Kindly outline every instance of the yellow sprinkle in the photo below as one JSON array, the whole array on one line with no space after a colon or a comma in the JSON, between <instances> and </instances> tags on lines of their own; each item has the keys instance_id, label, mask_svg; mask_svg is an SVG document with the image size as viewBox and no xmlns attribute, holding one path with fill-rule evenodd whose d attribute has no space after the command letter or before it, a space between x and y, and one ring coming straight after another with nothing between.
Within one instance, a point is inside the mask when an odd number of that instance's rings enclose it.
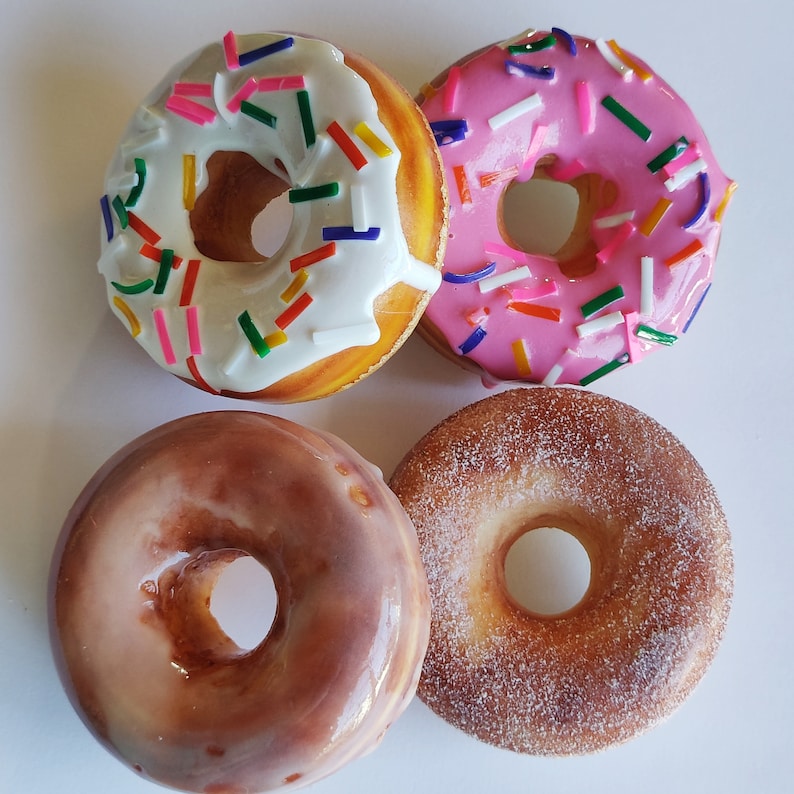
<instances>
[{"instance_id":1,"label":"yellow sprinkle","mask_svg":"<svg viewBox=\"0 0 794 794\"><path fill-rule=\"evenodd\" d=\"M672 205L672 201L663 197L658 200L655 206L639 227L639 231L647 237L651 235L669 209Z\"/></svg>"},{"instance_id":2,"label":"yellow sprinkle","mask_svg":"<svg viewBox=\"0 0 794 794\"><path fill-rule=\"evenodd\" d=\"M423 97L428 100L432 98L438 93L436 88L434 88L430 83L426 83L420 88L420 92Z\"/></svg>"},{"instance_id":3,"label":"yellow sprinkle","mask_svg":"<svg viewBox=\"0 0 794 794\"><path fill-rule=\"evenodd\" d=\"M364 121L358 123L354 129L354 133L380 158L384 158L393 154L392 149L377 136Z\"/></svg>"},{"instance_id":4,"label":"yellow sprinkle","mask_svg":"<svg viewBox=\"0 0 794 794\"><path fill-rule=\"evenodd\" d=\"M648 82L654 75L641 66L624 51L619 46L614 39L607 42L617 58L622 62L630 69L636 73L643 82Z\"/></svg>"},{"instance_id":5,"label":"yellow sprinkle","mask_svg":"<svg viewBox=\"0 0 794 794\"><path fill-rule=\"evenodd\" d=\"M528 378L531 374L531 369L525 339L517 339L512 344L512 350L519 376Z\"/></svg>"},{"instance_id":6,"label":"yellow sprinkle","mask_svg":"<svg viewBox=\"0 0 794 794\"><path fill-rule=\"evenodd\" d=\"M727 187L719 205L718 206L715 212L714 218L717 223L721 223L726 209L729 204L734 193L738 186L736 182L731 181Z\"/></svg>"},{"instance_id":7,"label":"yellow sprinkle","mask_svg":"<svg viewBox=\"0 0 794 794\"><path fill-rule=\"evenodd\" d=\"M287 342L288 338L285 332L281 330L278 330L264 337L265 342L271 349Z\"/></svg>"},{"instance_id":8,"label":"yellow sprinkle","mask_svg":"<svg viewBox=\"0 0 794 794\"><path fill-rule=\"evenodd\" d=\"M113 296L113 302L116 307L126 318L130 326L130 331L133 338L137 337L141 331L141 325L136 315L124 300L118 296Z\"/></svg>"},{"instance_id":9,"label":"yellow sprinkle","mask_svg":"<svg viewBox=\"0 0 794 794\"><path fill-rule=\"evenodd\" d=\"M195 205L196 191L196 159L194 154L183 154L183 200L184 208L189 211L193 210Z\"/></svg>"},{"instance_id":10,"label":"yellow sprinkle","mask_svg":"<svg viewBox=\"0 0 794 794\"><path fill-rule=\"evenodd\" d=\"M279 296L284 303L290 303L306 282L308 278L308 273L305 268L301 268L296 274L293 280L286 290Z\"/></svg>"}]
</instances>

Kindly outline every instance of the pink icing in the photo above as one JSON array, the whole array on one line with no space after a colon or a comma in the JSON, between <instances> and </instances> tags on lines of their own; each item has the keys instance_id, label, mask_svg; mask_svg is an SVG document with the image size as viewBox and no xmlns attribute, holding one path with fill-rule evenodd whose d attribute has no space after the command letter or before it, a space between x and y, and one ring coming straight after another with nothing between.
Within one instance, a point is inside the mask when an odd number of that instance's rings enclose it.
<instances>
[{"instance_id":1,"label":"pink icing","mask_svg":"<svg viewBox=\"0 0 794 794\"><path fill-rule=\"evenodd\" d=\"M600 50L610 45L575 36L575 54L561 36L553 46L531 52L511 53L508 44L495 45L454 67L454 92L446 88L447 75L421 107L432 124L463 119L467 128L463 141L445 131L438 135L450 190L450 232L442 286L427 308L426 321L445 337L450 348L481 367L485 381L515 380L587 384L621 364L638 361L654 349L672 344L687 330L710 284L721 228L721 214L735 185L720 169L697 121L683 100L639 59L624 50L620 52L633 65L620 72ZM517 173L516 181L526 181L542 159L553 179L565 182L583 174L595 174L616 187L614 202L605 191L588 230L596 252L591 274L567 278L555 257L520 251L500 228L500 200L513 181L489 175ZM494 261L496 276L527 265L530 275L497 288L481 291L479 281L459 283L448 278L478 272ZM652 257L652 312L642 314L643 257ZM621 297L586 317L581 307L620 286ZM601 102L608 96L640 122L636 130ZM684 136L677 158L652 170L648 165ZM621 318L593 332L578 326L617 312ZM673 202L654 229L648 221L661 198ZM526 74L517 64L553 70L551 80ZM526 351L532 374L516 356L517 345ZM511 44L542 41L549 33L537 33ZM526 110L505 121L503 111L516 106ZM526 313L535 302L540 311ZM680 183L668 182L672 173Z\"/></svg>"}]
</instances>

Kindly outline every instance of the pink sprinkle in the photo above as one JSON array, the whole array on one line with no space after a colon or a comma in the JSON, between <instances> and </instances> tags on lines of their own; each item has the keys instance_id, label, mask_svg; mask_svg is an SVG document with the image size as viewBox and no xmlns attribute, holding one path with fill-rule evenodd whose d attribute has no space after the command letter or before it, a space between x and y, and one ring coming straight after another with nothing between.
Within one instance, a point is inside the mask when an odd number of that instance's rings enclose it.
<instances>
[{"instance_id":1,"label":"pink sprinkle","mask_svg":"<svg viewBox=\"0 0 794 794\"><path fill-rule=\"evenodd\" d=\"M194 305L187 308L186 313L189 347L191 355L201 355L202 349L199 332L198 317L198 307Z\"/></svg>"},{"instance_id":2,"label":"pink sprinkle","mask_svg":"<svg viewBox=\"0 0 794 794\"><path fill-rule=\"evenodd\" d=\"M558 168L556 167L550 170L550 175L556 180L563 182L569 182L586 171L585 166L578 159L574 159L568 165Z\"/></svg>"},{"instance_id":3,"label":"pink sprinkle","mask_svg":"<svg viewBox=\"0 0 794 794\"><path fill-rule=\"evenodd\" d=\"M533 132L524 162L521 168L521 173L517 181L525 181L531 177L540 151L544 143L548 128L546 125L537 125Z\"/></svg>"},{"instance_id":4,"label":"pink sprinkle","mask_svg":"<svg viewBox=\"0 0 794 794\"><path fill-rule=\"evenodd\" d=\"M504 256L512 260L517 263L529 263L529 258L525 252L513 248L503 243L487 241L484 244L484 253Z\"/></svg>"},{"instance_id":5,"label":"pink sprinkle","mask_svg":"<svg viewBox=\"0 0 794 794\"><path fill-rule=\"evenodd\" d=\"M164 311L161 307L153 310L153 317L155 326L159 339L165 362L168 366L176 364L176 358L167 328Z\"/></svg>"},{"instance_id":6,"label":"pink sprinkle","mask_svg":"<svg viewBox=\"0 0 794 794\"><path fill-rule=\"evenodd\" d=\"M636 363L645 357L646 353L641 344L639 339L636 335L635 330L639 321L637 312L628 312L624 314L625 320L624 324L630 363Z\"/></svg>"},{"instance_id":7,"label":"pink sprinkle","mask_svg":"<svg viewBox=\"0 0 794 794\"><path fill-rule=\"evenodd\" d=\"M443 98L443 111L446 113L454 113L461 75L461 70L459 66L452 66L449 71L447 80L445 84Z\"/></svg>"},{"instance_id":8,"label":"pink sprinkle","mask_svg":"<svg viewBox=\"0 0 794 794\"><path fill-rule=\"evenodd\" d=\"M558 294L558 287L556 282L552 281L546 281L534 287L524 288L514 288L510 289L511 301L519 303L532 301L538 299Z\"/></svg>"},{"instance_id":9,"label":"pink sprinkle","mask_svg":"<svg viewBox=\"0 0 794 794\"><path fill-rule=\"evenodd\" d=\"M173 93L176 96L187 96L212 97L213 93L213 88L211 83L200 83L178 82L174 84Z\"/></svg>"},{"instance_id":10,"label":"pink sprinkle","mask_svg":"<svg viewBox=\"0 0 794 794\"><path fill-rule=\"evenodd\" d=\"M226 106L229 111L236 114L240 111L242 102L249 99L257 90L258 84L257 78L251 77L246 82L234 95L229 101Z\"/></svg>"},{"instance_id":11,"label":"pink sprinkle","mask_svg":"<svg viewBox=\"0 0 794 794\"><path fill-rule=\"evenodd\" d=\"M603 264L611 258L620 246L628 240L635 230L634 224L628 221L620 226L617 231L609 242L604 248L597 252L596 257L599 263Z\"/></svg>"},{"instance_id":12,"label":"pink sprinkle","mask_svg":"<svg viewBox=\"0 0 794 794\"><path fill-rule=\"evenodd\" d=\"M235 35L231 30L224 36L223 45L227 68L230 70L236 70L240 68L239 59Z\"/></svg>"},{"instance_id":13,"label":"pink sprinkle","mask_svg":"<svg viewBox=\"0 0 794 794\"><path fill-rule=\"evenodd\" d=\"M592 96L589 85L586 81L578 81L575 86L579 113L580 127L582 134L591 134L595 129Z\"/></svg>"},{"instance_id":14,"label":"pink sprinkle","mask_svg":"<svg viewBox=\"0 0 794 794\"><path fill-rule=\"evenodd\" d=\"M696 161L700 156L700 151L697 145L693 143L689 145L685 151L679 156L663 167L663 172L666 178L670 178L688 165Z\"/></svg>"},{"instance_id":15,"label":"pink sprinkle","mask_svg":"<svg viewBox=\"0 0 794 794\"><path fill-rule=\"evenodd\" d=\"M165 107L172 112L183 117L192 122L201 125L212 123L216 118L216 113L212 110L192 100L179 96L172 95L167 101Z\"/></svg>"},{"instance_id":16,"label":"pink sprinkle","mask_svg":"<svg viewBox=\"0 0 794 794\"><path fill-rule=\"evenodd\" d=\"M305 78L301 75L264 78L260 78L258 82L258 92L269 92L287 90L299 90L305 88Z\"/></svg>"},{"instance_id":17,"label":"pink sprinkle","mask_svg":"<svg viewBox=\"0 0 794 794\"><path fill-rule=\"evenodd\" d=\"M484 306L472 311L466 315L466 321L473 327L484 325L488 318L490 311L488 307Z\"/></svg>"}]
</instances>

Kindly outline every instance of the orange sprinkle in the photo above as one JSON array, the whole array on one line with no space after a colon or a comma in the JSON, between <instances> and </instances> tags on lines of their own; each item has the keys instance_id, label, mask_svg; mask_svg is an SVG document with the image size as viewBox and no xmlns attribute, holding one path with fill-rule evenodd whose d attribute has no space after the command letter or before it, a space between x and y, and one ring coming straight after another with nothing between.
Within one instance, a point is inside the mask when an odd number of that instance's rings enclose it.
<instances>
[{"instance_id":1,"label":"orange sprinkle","mask_svg":"<svg viewBox=\"0 0 794 794\"><path fill-rule=\"evenodd\" d=\"M465 171L465 167L463 165L453 166L453 171L461 202L464 204L472 202L471 192Z\"/></svg>"},{"instance_id":2,"label":"orange sprinkle","mask_svg":"<svg viewBox=\"0 0 794 794\"><path fill-rule=\"evenodd\" d=\"M614 53L616 57L630 69L636 73L643 82L648 82L654 75L642 67L637 61L632 58L617 44L615 40L610 40L607 43Z\"/></svg>"},{"instance_id":3,"label":"orange sprinkle","mask_svg":"<svg viewBox=\"0 0 794 794\"><path fill-rule=\"evenodd\" d=\"M136 315L124 300L118 296L113 296L113 302L114 304L127 320L130 326L130 331L133 338L140 334L141 330L141 325Z\"/></svg>"},{"instance_id":4,"label":"orange sprinkle","mask_svg":"<svg viewBox=\"0 0 794 794\"><path fill-rule=\"evenodd\" d=\"M561 320L561 310L557 308L522 302L509 301L507 305L510 310L516 311L526 315L558 322Z\"/></svg>"},{"instance_id":5,"label":"orange sprinkle","mask_svg":"<svg viewBox=\"0 0 794 794\"><path fill-rule=\"evenodd\" d=\"M312 303L313 299L308 293L303 293L294 303L275 319L275 325L283 331L289 325Z\"/></svg>"},{"instance_id":6,"label":"orange sprinkle","mask_svg":"<svg viewBox=\"0 0 794 794\"><path fill-rule=\"evenodd\" d=\"M733 194L736 190L738 186L736 182L731 181L727 187L723 196L715 212L714 219L717 223L721 223L725 212L732 198Z\"/></svg>"},{"instance_id":7,"label":"orange sprinkle","mask_svg":"<svg viewBox=\"0 0 794 794\"><path fill-rule=\"evenodd\" d=\"M517 369L518 375L525 378L531 376L531 369L526 344L526 340L522 339L516 339L511 346Z\"/></svg>"},{"instance_id":8,"label":"orange sprinkle","mask_svg":"<svg viewBox=\"0 0 794 794\"><path fill-rule=\"evenodd\" d=\"M196 159L194 154L183 154L183 200L184 208L189 211L193 210L195 205L196 191Z\"/></svg>"},{"instance_id":9,"label":"orange sprinkle","mask_svg":"<svg viewBox=\"0 0 794 794\"><path fill-rule=\"evenodd\" d=\"M639 227L639 231L646 237L651 235L672 205L672 201L664 197L659 199L654 207Z\"/></svg>"},{"instance_id":10,"label":"orange sprinkle","mask_svg":"<svg viewBox=\"0 0 794 794\"><path fill-rule=\"evenodd\" d=\"M705 248L700 240L695 240L672 256L665 260L665 264L669 269L681 263L694 256Z\"/></svg>"},{"instance_id":11,"label":"orange sprinkle","mask_svg":"<svg viewBox=\"0 0 794 794\"><path fill-rule=\"evenodd\" d=\"M480 184L481 188L486 188L500 182L511 180L518 176L519 172L518 166L513 166L509 168L501 171L485 173L480 176Z\"/></svg>"}]
</instances>

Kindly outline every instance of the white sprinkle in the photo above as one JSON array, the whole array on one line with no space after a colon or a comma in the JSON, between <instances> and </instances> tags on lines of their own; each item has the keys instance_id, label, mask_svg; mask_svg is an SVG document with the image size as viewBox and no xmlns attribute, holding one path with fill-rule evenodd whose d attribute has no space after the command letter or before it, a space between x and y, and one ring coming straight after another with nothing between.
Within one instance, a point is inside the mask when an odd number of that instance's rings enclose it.
<instances>
[{"instance_id":1,"label":"white sprinkle","mask_svg":"<svg viewBox=\"0 0 794 794\"><path fill-rule=\"evenodd\" d=\"M525 114L534 110L542 106L542 101L539 95L536 93L507 108L488 119L488 123L491 129L495 130L520 117Z\"/></svg>"},{"instance_id":2,"label":"white sprinkle","mask_svg":"<svg viewBox=\"0 0 794 794\"><path fill-rule=\"evenodd\" d=\"M369 345L374 344L380 339L380 329L375 322L366 323L321 330L315 330L312 335L313 342L318 345L332 345L346 348L356 345Z\"/></svg>"},{"instance_id":3,"label":"white sprinkle","mask_svg":"<svg viewBox=\"0 0 794 794\"><path fill-rule=\"evenodd\" d=\"M318 132L315 143L308 151L306 156L299 166L298 171L295 176L295 185L298 187L304 187L311 182L317 168L323 161L327 147L329 146L330 138L327 134Z\"/></svg>"},{"instance_id":4,"label":"white sprinkle","mask_svg":"<svg viewBox=\"0 0 794 794\"><path fill-rule=\"evenodd\" d=\"M527 266L522 266L509 271L484 278L477 282L481 293L485 293L514 282L530 277L531 273Z\"/></svg>"},{"instance_id":5,"label":"white sprinkle","mask_svg":"<svg viewBox=\"0 0 794 794\"><path fill-rule=\"evenodd\" d=\"M125 158L136 155L142 150L160 141L164 136L162 128L157 127L152 129L142 132L122 143L120 148L123 157Z\"/></svg>"},{"instance_id":6,"label":"white sprinkle","mask_svg":"<svg viewBox=\"0 0 794 794\"><path fill-rule=\"evenodd\" d=\"M652 257L644 256L641 259L641 290L640 313L645 316L649 316L653 314L654 304L654 261Z\"/></svg>"},{"instance_id":7,"label":"white sprinkle","mask_svg":"<svg viewBox=\"0 0 794 794\"><path fill-rule=\"evenodd\" d=\"M617 227L628 221L632 221L635 215L635 211L632 211L616 214L595 219L593 223L595 228L602 229Z\"/></svg>"},{"instance_id":8,"label":"white sprinkle","mask_svg":"<svg viewBox=\"0 0 794 794\"><path fill-rule=\"evenodd\" d=\"M224 121L230 126L234 126L240 115L229 110L225 97L227 93L227 88L225 76L220 73L216 73L213 85L213 97L216 107Z\"/></svg>"},{"instance_id":9,"label":"white sprinkle","mask_svg":"<svg viewBox=\"0 0 794 794\"><path fill-rule=\"evenodd\" d=\"M252 347L247 338L239 340L228 357L220 366L221 371L228 375L232 375L247 355L248 356L252 355Z\"/></svg>"},{"instance_id":10,"label":"white sprinkle","mask_svg":"<svg viewBox=\"0 0 794 794\"><path fill-rule=\"evenodd\" d=\"M556 363L550 370L542 382L542 385L549 386L555 385L563 372L563 367L560 363Z\"/></svg>"},{"instance_id":11,"label":"white sprinkle","mask_svg":"<svg viewBox=\"0 0 794 794\"><path fill-rule=\"evenodd\" d=\"M577 334L581 338L612 328L624 322L624 316L619 310L589 321L576 326Z\"/></svg>"},{"instance_id":12,"label":"white sprinkle","mask_svg":"<svg viewBox=\"0 0 794 794\"><path fill-rule=\"evenodd\" d=\"M624 80L630 79L633 74L633 70L620 60L607 42L601 38L597 38L595 43L600 53L611 67L622 76Z\"/></svg>"},{"instance_id":13,"label":"white sprinkle","mask_svg":"<svg viewBox=\"0 0 794 794\"><path fill-rule=\"evenodd\" d=\"M353 230L357 232L366 232L369 228L365 192L362 185L358 184L350 184L350 194Z\"/></svg>"},{"instance_id":14,"label":"white sprinkle","mask_svg":"<svg viewBox=\"0 0 794 794\"><path fill-rule=\"evenodd\" d=\"M675 174L665 181L665 187L672 192L687 184L699 174L707 169L707 162L701 157L681 169Z\"/></svg>"},{"instance_id":15,"label":"white sprinkle","mask_svg":"<svg viewBox=\"0 0 794 794\"><path fill-rule=\"evenodd\" d=\"M441 272L434 267L422 261L412 257L409 257L407 262L401 273L400 280L403 283L416 289L433 294L437 291L441 284L442 278Z\"/></svg>"},{"instance_id":16,"label":"white sprinkle","mask_svg":"<svg viewBox=\"0 0 794 794\"><path fill-rule=\"evenodd\" d=\"M98 271L104 275L108 275L108 269L110 264L117 262L120 257L124 255L127 249L127 237L122 234L117 234L111 242L106 245L98 261Z\"/></svg>"}]
</instances>

